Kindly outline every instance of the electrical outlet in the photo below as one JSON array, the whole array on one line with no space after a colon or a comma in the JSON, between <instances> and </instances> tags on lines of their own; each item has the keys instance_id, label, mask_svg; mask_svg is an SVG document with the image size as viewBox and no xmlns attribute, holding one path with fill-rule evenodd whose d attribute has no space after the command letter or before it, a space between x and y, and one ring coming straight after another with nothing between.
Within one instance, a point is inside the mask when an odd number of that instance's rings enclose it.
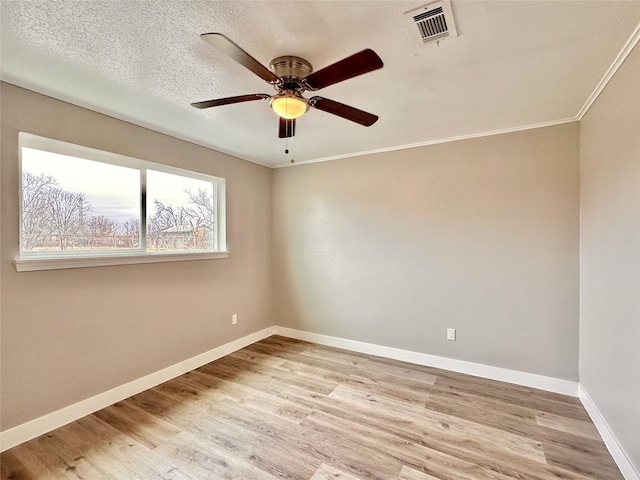
<instances>
[{"instance_id":1,"label":"electrical outlet","mask_svg":"<svg viewBox=\"0 0 640 480\"><path fill-rule=\"evenodd\" d=\"M232 320L231 321L232 325L236 325L238 322L238 318L237 314L233 314L232 316Z\"/></svg>"},{"instance_id":2,"label":"electrical outlet","mask_svg":"<svg viewBox=\"0 0 640 480\"><path fill-rule=\"evenodd\" d=\"M456 330L453 328L447 328L447 340L454 341L456 340Z\"/></svg>"}]
</instances>

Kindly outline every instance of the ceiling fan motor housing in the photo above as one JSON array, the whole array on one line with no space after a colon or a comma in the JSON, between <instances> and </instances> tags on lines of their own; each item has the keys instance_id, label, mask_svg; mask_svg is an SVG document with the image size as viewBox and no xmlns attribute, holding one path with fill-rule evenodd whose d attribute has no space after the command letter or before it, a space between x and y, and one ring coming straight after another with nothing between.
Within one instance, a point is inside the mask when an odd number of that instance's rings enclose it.
<instances>
[{"instance_id":1,"label":"ceiling fan motor housing","mask_svg":"<svg viewBox=\"0 0 640 480\"><path fill-rule=\"evenodd\" d=\"M301 80L308 76L313 70L312 65L303 58L295 56L281 56L272 60L269 65L269 70L280 78L277 86L284 90L304 91L306 89L301 85Z\"/></svg>"}]
</instances>

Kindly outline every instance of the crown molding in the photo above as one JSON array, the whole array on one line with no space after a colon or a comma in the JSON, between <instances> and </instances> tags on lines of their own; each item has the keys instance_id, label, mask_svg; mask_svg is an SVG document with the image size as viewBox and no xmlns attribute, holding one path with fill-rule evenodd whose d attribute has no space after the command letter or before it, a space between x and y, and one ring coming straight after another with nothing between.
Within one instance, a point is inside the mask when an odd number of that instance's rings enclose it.
<instances>
[{"instance_id":1,"label":"crown molding","mask_svg":"<svg viewBox=\"0 0 640 480\"><path fill-rule=\"evenodd\" d=\"M590 96L574 118L580 122L584 116L602 92L640 40L640 23L638 25L612 64L609 68L604 76Z\"/></svg>"},{"instance_id":2,"label":"crown molding","mask_svg":"<svg viewBox=\"0 0 640 480\"><path fill-rule=\"evenodd\" d=\"M521 126L476 133L421 142L365 151L327 157L296 162L294 164L286 163L276 165L271 168L281 168L336 160L373 154L383 153L446 143L511 133L565 124L578 121L576 117L572 117L562 119Z\"/></svg>"}]
</instances>

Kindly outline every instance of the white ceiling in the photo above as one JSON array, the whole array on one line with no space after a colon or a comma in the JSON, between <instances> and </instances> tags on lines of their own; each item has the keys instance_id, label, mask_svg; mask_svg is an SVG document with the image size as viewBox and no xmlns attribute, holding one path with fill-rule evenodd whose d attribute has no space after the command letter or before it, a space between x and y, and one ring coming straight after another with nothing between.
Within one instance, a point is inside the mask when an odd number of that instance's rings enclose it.
<instances>
[{"instance_id":1,"label":"white ceiling","mask_svg":"<svg viewBox=\"0 0 640 480\"><path fill-rule=\"evenodd\" d=\"M459 36L429 46L419 45L403 14L430 1L280 1L94 0L1 0L2 47L0 67L1 79L264 165L277 166L340 157L567 121L576 119L624 49L637 42L640 19L640 1L512 1L451 0ZM374 49L384 61L385 68L323 89L318 94L381 116L379 122L368 128L314 109L298 120L295 138L289 141L289 155L285 155L285 141L277 136L278 119L264 100L202 110L191 108L190 102L251 93L273 93L272 87L198 38L204 32L223 32L263 64L280 55L297 55L309 60L316 70L368 47Z\"/></svg>"}]
</instances>

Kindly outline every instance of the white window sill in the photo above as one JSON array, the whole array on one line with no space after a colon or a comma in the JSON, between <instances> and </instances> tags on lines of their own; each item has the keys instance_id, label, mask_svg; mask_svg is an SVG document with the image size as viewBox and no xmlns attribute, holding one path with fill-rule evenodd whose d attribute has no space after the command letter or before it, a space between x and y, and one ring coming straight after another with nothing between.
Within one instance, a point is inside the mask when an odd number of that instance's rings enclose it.
<instances>
[{"instance_id":1,"label":"white window sill","mask_svg":"<svg viewBox=\"0 0 640 480\"><path fill-rule=\"evenodd\" d=\"M228 258L230 252L226 251L224 252L205 252L183 253L153 253L115 256L75 257L59 258L55 259L47 258L22 258L14 261L17 272L77 268L107 266L170 262L204 260L223 258Z\"/></svg>"}]
</instances>

